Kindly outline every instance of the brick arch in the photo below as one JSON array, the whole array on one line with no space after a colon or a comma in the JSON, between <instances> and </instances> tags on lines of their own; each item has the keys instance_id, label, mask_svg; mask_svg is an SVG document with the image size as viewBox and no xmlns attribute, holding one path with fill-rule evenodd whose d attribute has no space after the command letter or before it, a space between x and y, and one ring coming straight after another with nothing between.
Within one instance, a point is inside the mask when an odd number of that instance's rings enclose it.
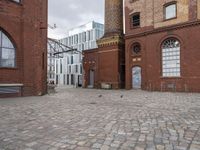
<instances>
[{"instance_id":1,"label":"brick arch","mask_svg":"<svg viewBox=\"0 0 200 150\"><path fill-rule=\"evenodd\" d=\"M168 39L177 39L180 43L181 48L185 47L184 46L184 43L181 37L175 34L170 34L172 35L163 36L159 41L157 47L159 48L156 50L161 52L163 42Z\"/></svg>"},{"instance_id":2,"label":"brick arch","mask_svg":"<svg viewBox=\"0 0 200 150\"><path fill-rule=\"evenodd\" d=\"M127 47L128 47L128 51L133 50L131 49L134 44L140 44L141 50L144 51L144 46L141 40L134 40L130 42Z\"/></svg>"},{"instance_id":3,"label":"brick arch","mask_svg":"<svg viewBox=\"0 0 200 150\"><path fill-rule=\"evenodd\" d=\"M17 45L13 37L14 36L10 36L12 35L5 30L5 29L0 26L0 31L1 31L6 35L13 45L16 51L17 48Z\"/></svg>"}]
</instances>

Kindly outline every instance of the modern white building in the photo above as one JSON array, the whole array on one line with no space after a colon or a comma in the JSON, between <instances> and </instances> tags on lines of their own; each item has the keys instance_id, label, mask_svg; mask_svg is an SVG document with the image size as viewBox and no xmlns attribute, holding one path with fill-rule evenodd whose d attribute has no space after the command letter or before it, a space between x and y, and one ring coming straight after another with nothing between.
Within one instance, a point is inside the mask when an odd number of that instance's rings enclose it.
<instances>
[{"instance_id":1,"label":"modern white building","mask_svg":"<svg viewBox=\"0 0 200 150\"><path fill-rule=\"evenodd\" d=\"M82 71L83 73L82 66L82 51L89 49L93 49L98 47L96 41L101 38L104 34L104 25L93 21L88 23L72 29L68 31L68 35L67 37L60 40L58 41L63 44L78 50L80 52L78 53L63 53L63 58L60 58L56 59L55 63L56 65L55 66L56 84L61 85L66 85L81 86L82 84Z\"/></svg>"},{"instance_id":2,"label":"modern white building","mask_svg":"<svg viewBox=\"0 0 200 150\"><path fill-rule=\"evenodd\" d=\"M53 39L48 39L47 48L48 48L47 59L47 82L50 83L55 83L56 76L55 75L55 64L56 56L54 56L55 50L57 47L57 45L54 41L53 43Z\"/></svg>"}]
</instances>

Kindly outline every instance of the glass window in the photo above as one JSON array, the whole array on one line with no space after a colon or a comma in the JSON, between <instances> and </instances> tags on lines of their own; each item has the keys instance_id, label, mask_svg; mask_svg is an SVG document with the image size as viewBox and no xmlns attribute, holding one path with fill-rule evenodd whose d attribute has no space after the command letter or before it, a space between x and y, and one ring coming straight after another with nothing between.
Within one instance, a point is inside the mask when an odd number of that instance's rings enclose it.
<instances>
[{"instance_id":1,"label":"glass window","mask_svg":"<svg viewBox=\"0 0 200 150\"><path fill-rule=\"evenodd\" d=\"M21 0L12 0L19 3Z\"/></svg>"},{"instance_id":2,"label":"glass window","mask_svg":"<svg viewBox=\"0 0 200 150\"><path fill-rule=\"evenodd\" d=\"M136 13L138 14L134 14L132 17L132 27L135 27L140 26L140 13Z\"/></svg>"},{"instance_id":3,"label":"glass window","mask_svg":"<svg viewBox=\"0 0 200 150\"><path fill-rule=\"evenodd\" d=\"M62 74L62 60L60 60L60 74Z\"/></svg>"},{"instance_id":4,"label":"glass window","mask_svg":"<svg viewBox=\"0 0 200 150\"><path fill-rule=\"evenodd\" d=\"M133 45L133 50L134 54L139 54L141 51L141 47L139 43L137 43Z\"/></svg>"},{"instance_id":5,"label":"glass window","mask_svg":"<svg viewBox=\"0 0 200 150\"><path fill-rule=\"evenodd\" d=\"M71 66L69 66L69 73L71 73Z\"/></svg>"},{"instance_id":6,"label":"glass window","mask_svg":"<svg viewBox=\"0 0 200 150\"><path fill-rule=\"evenodd\" d=\"M172 4L165 7L165 19L171 19L176 17L176 4Z\"/></svg>"},{"instance_id":7,"label":"glass window","mask_svg":"<svg viewBox=\"0 0 200 150\"><path fill-rule=\"evenodd\" d=\"M80 74L82 74L82 65L80 63Z\"/></svg>"},{"instance_id":8,"label":"glass window","mask_svg":"<svg viewBox=\"0 0 200 150\"><path fill-rule=\"evenodd\" d=\"M6 34L2 33L4 32L0 30L0 67L7 67L11 68L15 67L15 51L16 51L13 44Z\"/></svg>"},{"instance_id":9,"label":"glass window","mask_svg":"<svg viewBox=\"0 0 200 150\"><path fill-rule=\"evenodd\" d=\"M78 73L78 65L76 65L75 68L75 73Z\"/></svg>"},{"instance_id":10,"label":"glass window","mask_svg":"<svg viewBox=\"0 0 200 150\"><path fill-rule=\"evenodd\" d=\"M164 42L162 46L162 73L163 77L180 77L180 44L178 40L174 39L169 39L165 41Z\"/></svg>"},{"instance_id":11,"label":"glass window","mask_svg":"<svg viewBox=\"0 0 200 150\"><path fill-rule=\"evenodd\" d=\"M73 56L71 56L71 64L75 63L74 62L73 60Z\"/></svg>"}]
</instances>

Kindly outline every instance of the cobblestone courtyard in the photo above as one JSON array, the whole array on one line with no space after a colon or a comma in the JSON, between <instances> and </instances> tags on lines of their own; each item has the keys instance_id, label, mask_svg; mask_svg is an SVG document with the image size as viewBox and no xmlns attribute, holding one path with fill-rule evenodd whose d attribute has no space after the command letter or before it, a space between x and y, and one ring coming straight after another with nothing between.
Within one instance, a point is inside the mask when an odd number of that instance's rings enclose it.
<instances>
[{"instance_id":1,"label":"cobblestone courtyard","mask_svg":"<svg viewBox=\"0 0 200 150\"><path fill-rule=\"evenodd\" d=\"M68 150L72 149L79 150L115 150L117 149L128 150L200 150L200 94L176 93L166 93L139 91L108 91L98 90L61 88L58 93L41 97L16 98L0 99L0 150Z\"/></svg>"}]
</instances>

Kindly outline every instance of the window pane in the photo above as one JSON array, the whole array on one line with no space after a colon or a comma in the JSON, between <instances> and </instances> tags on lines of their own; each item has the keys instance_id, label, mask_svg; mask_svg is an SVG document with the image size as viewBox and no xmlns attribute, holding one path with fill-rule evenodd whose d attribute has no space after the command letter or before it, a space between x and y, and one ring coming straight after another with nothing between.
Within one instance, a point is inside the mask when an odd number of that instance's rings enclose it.
<instances>
[{"instance_id":1,"label":"window pane","mask_svg":"<svg viewBox=\"0 0 200 150\"><path fill-rule=\"evenodd\" d=\"M15 65L15 53L14 49L10 49L2 48L2 54L1 67L14 67Z\"/></svg>"},{"instance_id":2,"label":"window pane","mask_svg":"<svg viewBox=\"0 0 200 150\"><path fill-rule=\"evenodd\" d=\"M2 47L9 48L14 48L13 44L11 42L5 34L2 34Z\"/></svg>"},{"instance_id":3,"label":"window pane","mask_svg":"<svg viewBox=\"0 0 200 150\"><path fill-rule=\"evenodd\" d=\"M15 49L12 43L8 37L1 31L0 32L0 67L15 67Z\"/></svg>"},{"instance_id":4,"label":"window pane","mask_svg":"<svg viewBox=\"0 0 200 150\"><path fill-rule=\"evenodd\" d=\"M172 4L174 5L170 5L166 7L165 14L165 19L168 19L176 17L176 4Z\"/></svg>"},{"instance_id":5,"label":"window pane","mask_svg":"<svg viewBox=\"0 0 200 150\"><path fill-rule=\"evenodd\" d=\"M132 17L132 25L135 26L139 26L140 24L140 14L138 14L133 16Z\"/></svg>"},{"instance_id":6,"label":"window pane","mask_svg":"<svg viewBox=\"0 0 200 150\"><path fill-rule=\"evenodd\" d=\"M165 77L179 77L180 75L180 45L178 41L174 39L171 39L167 40L163 43L162 48L162 66L163 70L162 70L164 78Z\"/></svg>"},{"instance_id":7,"label":"window pane","mask_svg":"<svg viewBox=\"0 0 200 150\"><path fill-rule=\"evenodd\" d=\"M20 0L14 0L12 1L19 2L20 2Z\"/></svg>"}]
</instances>

